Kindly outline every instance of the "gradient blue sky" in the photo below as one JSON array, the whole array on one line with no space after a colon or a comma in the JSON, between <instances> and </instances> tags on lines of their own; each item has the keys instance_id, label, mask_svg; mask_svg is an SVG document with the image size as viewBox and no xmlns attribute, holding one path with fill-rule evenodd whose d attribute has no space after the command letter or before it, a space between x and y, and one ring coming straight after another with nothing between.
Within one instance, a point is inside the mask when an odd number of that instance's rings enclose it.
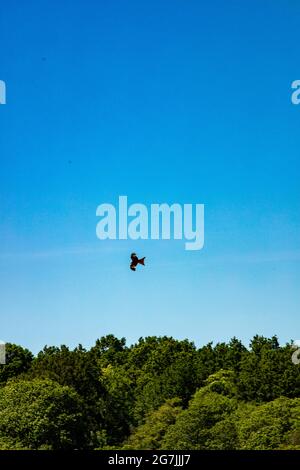
<instances>
[{"instance_id":1,"label":"gradient blue sky","mask_svg":"<svg viewBox=\"0 0 300 470\"><path fill-rule=\"evenodd\" d=\"M1 57L0 78L7 84L7 104L0 107L0 295L1 339L23 345L36 352L46 344L91 346L97 337L110 333L127 338L129 344L146 335L166 335L193 340L199 346L210 341L227 341L235 335L247 344L254 334L278 335L281 342L300 338L300 163L299 140L300 106L291 105L291 82L300 78L299 55L299 36L300 4L297 0L191 1L176 0L126 1L13 0L1 3L0 24ZM103 202L117 203L118 195L127 195L130 203L205 203L205 248L197 252L186 252L182 241L99 241L96 237L96 207ZM131 251L147 257L147 266L134 274L127 268Z\"/></svg>"}]
</instances>

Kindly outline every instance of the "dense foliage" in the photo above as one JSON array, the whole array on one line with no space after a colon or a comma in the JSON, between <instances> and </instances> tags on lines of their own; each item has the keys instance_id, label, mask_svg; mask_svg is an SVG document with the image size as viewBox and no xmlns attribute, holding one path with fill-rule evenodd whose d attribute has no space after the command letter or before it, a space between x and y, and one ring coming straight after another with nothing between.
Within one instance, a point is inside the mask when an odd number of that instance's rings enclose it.
<instances>
[{"instance_id":1,"label":"dense foliage","mask_svg":"<svg viewBox=\"0 0 300 470\"><path fill-rule=\"evenodd\" d=\"M55 347L46 347L35 358L27 349L11 344L6 346L6 365L0 365L0 449L240 449L300 449L300 365L292 363L292 344L280 346L276 337L269 339L255 335L248 349L234 337L229 343L209 344L198 349L189 340L179 341L169 337L153 337L141 338L137 343L127 348L125 340L109 335L96 341L96 345L87 351L80 345L72 351L67 346Z\"/></svg>"}]
</instances>

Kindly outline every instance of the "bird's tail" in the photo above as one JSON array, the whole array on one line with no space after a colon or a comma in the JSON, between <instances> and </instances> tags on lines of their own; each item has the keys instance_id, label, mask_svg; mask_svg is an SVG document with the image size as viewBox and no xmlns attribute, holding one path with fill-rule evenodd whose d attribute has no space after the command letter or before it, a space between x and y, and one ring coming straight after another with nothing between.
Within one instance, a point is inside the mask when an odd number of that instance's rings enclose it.
<instances>
[{"instance_id":1,"label":"bird's tail","mask_svg":"<svg viewBox=\"0 0 300 470\"><path fill-rule=\"evenodd\" d=\"M145 257L144 257L138 260L139 265L140 264L145 265L145 261L144 263Z\"/></svg>"}]
</instances>

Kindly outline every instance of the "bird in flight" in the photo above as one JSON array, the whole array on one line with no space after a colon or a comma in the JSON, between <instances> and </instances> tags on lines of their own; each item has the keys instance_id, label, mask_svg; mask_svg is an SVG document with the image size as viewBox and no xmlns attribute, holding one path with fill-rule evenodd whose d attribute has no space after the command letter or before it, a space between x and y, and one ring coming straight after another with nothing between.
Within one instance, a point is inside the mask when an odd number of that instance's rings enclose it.
<instances>
[{"instance_id":1,"label":"bird in flight","mask_svg":"<svg viewBox=\"0 0 300 470\"><path fill-rule=\"evenodd\" d=\"M145 257L138 259L136 253L132 253L131 256L131 260L130 269L134 271L136 271L136 267L138 264L145 265L144 261L145 259Z\"/></svg>"}]
</instances>

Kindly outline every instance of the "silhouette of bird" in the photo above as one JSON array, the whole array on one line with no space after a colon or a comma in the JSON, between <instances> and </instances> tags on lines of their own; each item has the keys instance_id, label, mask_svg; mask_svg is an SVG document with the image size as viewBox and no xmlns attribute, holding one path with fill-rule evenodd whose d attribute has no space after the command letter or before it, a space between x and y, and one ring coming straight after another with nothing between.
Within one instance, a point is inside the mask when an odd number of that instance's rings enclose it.
<instances>
[{"instance_id":1,"label":"silhouette of bird","mask_svg":"<svg viewBox=\"0 0 300 470\"><path fill-rule=\"evenodd\" d=\"M131 256L131 260L130 269L134 271L136 271L136 267L138 264L145 265L144 261L145 259L145 257L138 259L136 253L132 253Z\"/></svg>"}]
</instances>

